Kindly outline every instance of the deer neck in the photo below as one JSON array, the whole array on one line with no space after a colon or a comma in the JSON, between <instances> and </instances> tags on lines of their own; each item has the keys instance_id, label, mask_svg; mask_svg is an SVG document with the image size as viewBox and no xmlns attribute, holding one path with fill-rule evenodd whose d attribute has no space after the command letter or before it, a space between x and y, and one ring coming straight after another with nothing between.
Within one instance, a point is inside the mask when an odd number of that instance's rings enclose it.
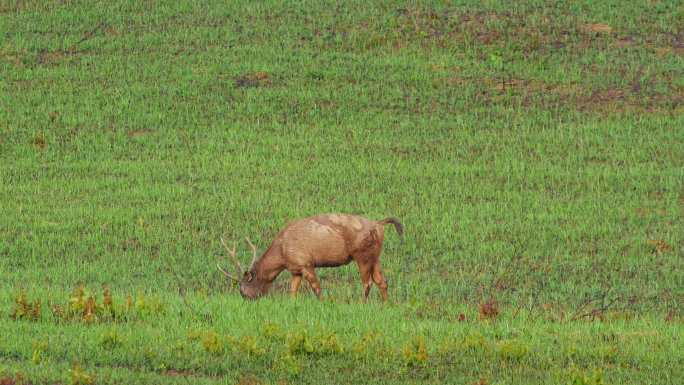
<instances>
[{"instance_id":1,"label":"deer neck","mask_svg":"<svg viewBox=\"0 0 684 385\"><path fill-rule=\"evenodd\" d=\"M261 281L270 283L284 270L285 266L279 253L275 253L271 248L255 262L256 278Z\"/></svg>"}]
</instances>

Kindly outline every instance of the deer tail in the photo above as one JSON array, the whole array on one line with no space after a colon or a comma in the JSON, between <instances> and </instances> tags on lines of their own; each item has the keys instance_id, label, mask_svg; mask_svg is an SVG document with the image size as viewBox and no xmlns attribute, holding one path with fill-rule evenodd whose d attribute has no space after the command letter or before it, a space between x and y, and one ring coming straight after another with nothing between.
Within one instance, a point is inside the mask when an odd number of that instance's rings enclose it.
<instances>
[{"instance_id":1,"label":"deer tail","mask_svg":"<svg viewBox=\"0 0 684 385\"><path fill-rule=\"evenodd\" d=\"M400 238L400 241L403 245L404 240L403 236L404 228L403 224L396 218L394 217L388 217L377 223L384 225L387 224L393 224Z\"/></svg>"}]
</instances>

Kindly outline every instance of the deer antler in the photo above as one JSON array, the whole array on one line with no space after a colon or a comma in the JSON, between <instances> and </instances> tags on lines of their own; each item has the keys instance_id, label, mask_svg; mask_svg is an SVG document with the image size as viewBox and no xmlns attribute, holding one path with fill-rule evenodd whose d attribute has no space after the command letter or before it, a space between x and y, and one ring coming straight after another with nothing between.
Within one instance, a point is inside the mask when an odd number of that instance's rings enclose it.
<instances>
[{"instance_id":1,"label":"deer antler","mask_svg":"<svg viewBox=\"0 0 684 385\"><path fill-rule=\"evenodd\" d=\"M221 243L228 253L230 259L234 260L236 271L239 277L242 273L242 269L239 261L236 256L236 242L234 242L232 250L228 248L223 238L220 238ZM223 273L225 277L239 282L238 278L234 277L220 267L220 266L217 262L217 268Z\"/></svg>"},{"instance_id":2,"label":"deer antler","mask_svg":"<svg viewBox=\"0 0 684 385\"><path fill-rule=\"evenodd\" d=\"M251 262L250 263L250 271L253 266L255 262L257 259L257 252L256 248L249 239L248 237L244 237L251 248L253 252L253 258Z\"/></svg>"}]
</instances>

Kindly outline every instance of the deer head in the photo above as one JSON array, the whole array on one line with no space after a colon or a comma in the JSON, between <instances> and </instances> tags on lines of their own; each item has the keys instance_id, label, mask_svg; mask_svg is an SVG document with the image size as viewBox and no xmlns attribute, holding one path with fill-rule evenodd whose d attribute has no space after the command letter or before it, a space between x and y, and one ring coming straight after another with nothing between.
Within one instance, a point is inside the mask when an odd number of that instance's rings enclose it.
<instances>
[{"instance_id":1,"label":"deer head","mask_svg":"<svg viewBox=\"0 0 684 385\"><path fill-rule=\"evenodd\" d=\"M229 258L233 260L237 276L234 276L222 269L218 263L217 268L223 273L225 277L239 283L240 292L243 298L248 299L255 299L265 294L270 286L270 282L265 281L259 278L256 270L257 254L256 248L247 237L245 239L251 248L253 253L253 257L248 269L243 272L242 268L236 254L236 242L233 242L233 248L229 249L222 237L221 240L220 238L221 243L227 252ZM243 278L238 279L240 276Z\"/></svg>"}]
</instances>

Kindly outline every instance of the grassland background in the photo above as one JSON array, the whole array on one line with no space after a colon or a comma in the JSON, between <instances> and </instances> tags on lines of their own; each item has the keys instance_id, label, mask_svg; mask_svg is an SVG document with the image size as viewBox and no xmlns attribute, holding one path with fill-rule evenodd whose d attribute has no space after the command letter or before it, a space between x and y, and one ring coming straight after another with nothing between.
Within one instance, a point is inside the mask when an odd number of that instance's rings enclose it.
<instances>
[{"instance_id":1,"label":"grassland background","mask_svg":"<svg viewBox=\"0 0 684 385\"><path fill-rule=\"evenodd\" d=\"M684 275L684 5L676 1L476 2L293 2L1 1L0 13L0 374L15 378L18 373L34 383L88 382L90 374L99 383L219 382L352 383L533 383L538 382L678 383L682 378ZM219 237L238 240L247 234L262 250L288 219L335 210L373 217L398 216L407 226L404 246L390 230L382 260L390 286L390 305L362 304L356 266L319 271L326 301L318 304L305 289L297 302L283 297L288 276L280 276L269 299L246 304L213 268L222 253ZM57 318L50 304L68 302L73 289L82 285L98 295L107 286L122 309L129 293L136 301L129 320L88 323ZM22 291L43 304L38 321L11 319L17 295ZM479 306L494 297L500 313L496 320L479 320Z\"/></svg>"}]
</instances>

